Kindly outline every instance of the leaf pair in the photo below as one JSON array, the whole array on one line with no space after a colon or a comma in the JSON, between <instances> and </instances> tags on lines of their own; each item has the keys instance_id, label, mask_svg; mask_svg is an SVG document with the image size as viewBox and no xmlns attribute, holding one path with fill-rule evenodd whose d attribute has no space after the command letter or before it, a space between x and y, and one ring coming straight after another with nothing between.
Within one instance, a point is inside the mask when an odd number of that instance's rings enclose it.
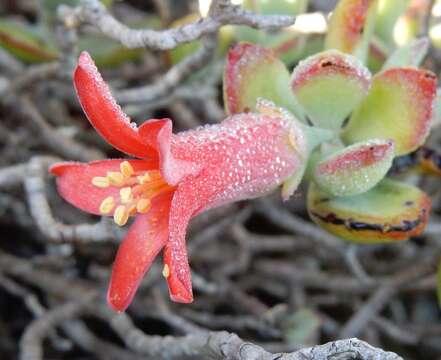
<instances>
[{"instance_id":1,"label":"leaf pair","mask_svg":"<svg viewBox=\"0 0 441 360\"><path fill-rule=\"evenodd\" d=\"M381 182L390 168L394 157L409 153L422 145L429 132L436 89L436 79L432 73L414 68L390 68L372 77L370 73L357 58L334 50L319 53L301 62L294 70L291 77L283 64L271 50L249 44L239 44L229 51L224 79L224 93L226 109L230 114L256 110L257 98L263 97L288 110L305 122L309 122L318 127L332 130L335 134L333 144L322 146L322 151L311 157L309 167L314 182L309 191L311 200L325 196L329 200L320 205L318 213L314 211L320 202L308 201L311 217L330 232L357 241L388 241L409 237L422 229L423 225L415 227L402 225L416 222L415 213L402 204L419 204L425 215L429 210L430 202L425 194L413 187L414 191L398 191L404 184L387 181ZM397 207L389 212L378 211L378 217L370 222L369 207L380 199ZM371 232L354 231L355 224L375 228L379 236L373 236ZM385 230L391 225L396 227L400 224L400 235ZM333 222L323 221L334 217L340 219ZM426 218L419 213L422 225ZM390 191L396 186L396 191Z\"/></svg>"}]
</instances>

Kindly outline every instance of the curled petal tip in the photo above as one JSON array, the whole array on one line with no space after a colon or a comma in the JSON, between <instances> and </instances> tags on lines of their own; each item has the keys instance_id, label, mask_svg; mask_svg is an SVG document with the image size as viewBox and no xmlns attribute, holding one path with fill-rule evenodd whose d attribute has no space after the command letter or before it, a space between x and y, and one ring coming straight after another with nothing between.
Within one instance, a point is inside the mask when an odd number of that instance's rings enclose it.
<instances>
[{"instance_id":1,"label":"curled petal tip","mask_svg":"<svg viewBox=\"0 0 441 360\"><path fill-rule=\"evenodd\" d=\"M193 294L192 290L191 285L187 286L176 277L178 276L170 274L167 278L168 288L169 286L170 299L175 302L180 303L193 303Z\"/></svg>"},{"instance_id":2,"label":"curled petal tip","mask_svg":"<svg viewBox=\"0 0 441 360\"><path fill-rule=\"evenodd\" d=\"M183 294L179 293L181 294L170 294L170 299L174 302L188 304L188 303L192 303L194 299L193 298L193 294L191 293Z\"/></svg>"},{"instance_id":3,"label":"curled petal tip","mask_svg":"<svg viewBox=\"0 0 441 360\"><path fill-rule=\"evenodd\" d=\"M57 176L61 176L66 168L73 163L60 162L62 163L58 163L51 165L48 169L49 173L50 173Z\"/></svg>"},{"instance_id":4,"label":"curled petal tip","mask_svg":"<svg viewBox=\"0 0 441 360\"><path fill-rule=\"evenodd\" d=\"M153 158L157 157L157 153L141 139L136 128L136 124L132 123L130 119L116 102L108 86L104 81L93 60L87 52L82 52L79 58L78 63L73 76L75 89L81 105L90 122L101 136L110 144L119 150L128 154L141 158Z\"/></svg>"}]
</instances>

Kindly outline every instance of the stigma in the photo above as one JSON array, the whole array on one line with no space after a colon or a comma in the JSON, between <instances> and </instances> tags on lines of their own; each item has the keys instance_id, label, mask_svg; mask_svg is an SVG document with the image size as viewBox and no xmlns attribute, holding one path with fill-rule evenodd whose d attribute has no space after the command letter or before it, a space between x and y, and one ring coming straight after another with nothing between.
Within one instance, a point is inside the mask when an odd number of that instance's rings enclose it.
<instances>
[{"instance_id":1,"label":"stigma","mask_svg":"<svg viewBox=\"0 0 441 360\"><path fill-rule=\"evenodd\" d=\"M99 207L99 212L103 215L109 215L113 213L113 219L116 224L123 227L127 222L130 216L148 213L151 207L151 200L156 196L164 192L174 189L166 183L158 170L140 171L135 171L132 165L127 161L120 162L120 171L109 171L104 175L94 177L91 181L92 185L101 188L105 188L114 187L119 188L118 196L109 196L103 199Z\"/></svg>"}]
</instances>

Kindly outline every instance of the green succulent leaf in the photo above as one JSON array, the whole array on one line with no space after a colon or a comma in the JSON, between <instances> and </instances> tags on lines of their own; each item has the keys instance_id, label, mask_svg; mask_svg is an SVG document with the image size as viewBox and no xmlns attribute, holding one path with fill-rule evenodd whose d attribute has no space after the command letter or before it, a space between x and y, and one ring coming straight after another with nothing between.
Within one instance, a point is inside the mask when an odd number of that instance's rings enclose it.
<instances>
[{"instance_id":1,"label":"green succulent leaf","mask_svg":"<svg viewBox=\"0 0 441 360\"><path fill-rule=\"evenodd\" d=\"M396 49L387 60L383 66L382 70L398 67L418 67L426 55L429 48L429 42L428 38L424 37L419 39L414 40L403 46Z\"/></svg>"},{"instance_id":2,"label":"green succulent leaf","mask_svg":"<svg viewBox=\"0 0 441 360\"><path fill-rule=\"evenodd\" d=\"M75 7L80 4L81 0L39 0L40 9L42 10L42 19L45 24L49 27L53 27L55 20L56 22L56 17L57 9L59 5L66 5L70 7ZM114 0L100 0L101 3L106 6L110 6Z\"/></svg>"},{"instance_id":3,"label":"green succulent leaf","mask_svg":"<svg viewBox=\"0 0 441 360\"><path fill-rule=\"evenodd\" d=\"M292 29L288 28L283 29L279 32L270 34L262 31L243 26L237 26L234 30L237 39L241 41L255 43L273 50L276 56L288 66L296 64L299 60L316 53L322 50L324 39L322 34L316 33L301 33Z\"/></svg>"},{"instance_id":4,"label":"green succulent leaf","mask_svg":"<svg viewBox=\"0 0 441 360\"><path fill-rule=\"evenodd\" d=\"M300 59L310 54L320 51L323 47L323 36L316 34L303 34L288 27L275 32L267 32L245 26L234 26L234 32L237 40L258 44L267 48L273 49L278 58L288 65L293 65ZM270 1L264 0L246 0L241 3L244 8L263 15L272 15L279 14L295 16L305 12L308 4L308 0L274 0Z\"/></svg>"},{"instance_id":5,"label":"green succulent leaf","mask_svg":"<svg viewBox=\"0 0 441 360\"><path fill-rule=\"evenodd\" d=\"M350 196L360 194L366 192L380 182L387 173L391 166L394 155L393 146L393 142L386 140L369 140L364 142L358 143L338 151L318 163L314 171L314 180L321 189L333 196Z\"/></svg>"},{"instance_id":6,"label":"green succulent leaf","mask_svg":"<svg viewBox=\"0 0 441 360\"><path fill-rule=\"evenodd\" d=\"M342 133L342 139L348 144L375 138L392 139L395 144L395 155L402 155L411 152L423 144L429 132L432 115L432 108L436 93L436 76L428 71L411 68L394 68L380 73L373 77L370 91L364 100L354 112L348 124Z\"/></svg>"},{"instance_id":7,"label":"green succulent leaf","mask_svg":"<svg viewBox=\"0 0 441 360\"><path fill-rule=\"evenodd\" d=\"M328 31L325 42L325 49L336 49L346 53L354 55L364 62L366 61L370 39L373 33L377 8L377 0L340 0L335 9L330 19Z\"/></svg>"},{"instance_id":8,"label":"green succulent leaf","mask_svg":"<svg viewBox=\"0 0 441 360\"><path fill-rule=\"evenodd\" d=\"M336 130L340 129L345 119L367 94L370 84L370 80L371 76L369 70L355 57L347 55L335 50L329 50L310 57L303 61L294 69L291 80L291 88L299 102L302 105L313 124L324 128Z\"/></svg>"},{"instance_id":9,"label":"green succulent leaf","mask_svg":"<svg viewBox=\"0 0 441 360\"><path fill-rule=\"evenodd\" d=\"M367 192L359 195L344 197L331 197L312 182L308 191L308 211L312 220L327 231L346 240L362 243L380 243L404 240L420 234L424 229L427 223L431 206L430 198L423 192L414 186L388 179L384 179L376 186Z\"/></svg>"},{"instance_id":10,"label":"green succulent leaf","mask_svg":"<svg viewBox=\"0 0 441 360\"><path fill-rule=\"evenodd\" d=\"M399 17L404 13L407 8L409 4L410 0L379 0L378 5L378 10L375 27L375 31L378 36L384 41L390 45L394 44L393 34L396 23Z\"/></svg>"},{"instance_id":11,"label":"green succulent leaf","mask_svg":"<svg viewBox=\"0 0 441 360\"><path fill-rule=\"evenodd\" d=\"M18 22L7 20L0 20L0 46L2 47L15 57L22 61L30 63L38 63L51 61L58 58L58 54L54 46L50 44L48 40L44 38L40 31L37 29Z\"/></svg>"},{"instance_id":12,"label":"green succulent leaf","mask_svg":"<svg viewBox=\"0 0 441 360\"><path fill-rule=\"evenodd\" d=\"M317 334L318 331L322 322L320 316L314 311L310 309L306 308L302 308L294 313L287 316L282 323L282 327L284 336L287 343L292 344L306 344L311 342Z\"/></svg>"},{"instance_id":13,"label":"green succulent leaf","mask_svg":"<svg viewBox=\"0 0 441 360\"><path fill-rule=\"evenodd\" d=\"M260 14L265 15L274 15L278 14L291 15L297 15L306 11L309 0L273 0L269 1L265 0L244 0L241 5L246 9L251 10Z\"/></svg>"},{"instance_id":14,"label":"green succulent leaf","mask_svg":"<svg viewBox=\"0 0 441 360\"><path fill-rule=\"evenodd\" d=\"M296 115L298 119L302 120L304 116L302 111L289 87L290 75L284 64L275 56L272 50L264 48L260 46L247 43L241 43L229 49L224 76L223 90L224 92L224 101L227 113L231 114L256 111L256 106L258 98L263 98L273 102L278 106L286 109Z\"/></svg>"}]
</instances>

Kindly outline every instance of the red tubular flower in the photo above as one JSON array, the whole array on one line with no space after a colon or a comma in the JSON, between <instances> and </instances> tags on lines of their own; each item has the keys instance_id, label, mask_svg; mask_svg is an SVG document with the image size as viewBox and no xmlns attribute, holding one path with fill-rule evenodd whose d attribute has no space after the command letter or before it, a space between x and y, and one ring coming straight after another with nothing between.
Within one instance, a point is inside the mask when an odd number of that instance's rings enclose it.
<instances>
[{"instance_id":1,"label":"red tubular flower","mask_svg":"<svg viewBox=\"0 0 441 360\"><path fill-rule=\"evenodd\" d=\"M87 164L73 163L62 163L52 166L50 170L57 178L58 190L62 197L75 206L90 213L112 216L118 225L124 225L133 214L137 216L118 250L108 292L108 301L115 310L122 311L129 305L143 276L160 250L164 247L164 275L168 283L171 299L178 302L188 303L193 300L190 272L185 244L186 228L191 218L204 210L239 200L248 199L263 195L276 188L286 180L294 178L302 171L309 148L303 132L303 126L276 109L264 107L261 114L240 114L232 116L221 123L172 135L172 124L170 119L149 120L137 128L121 110L114 100L89 55L84 52L80 57L74 76L75 87L82 106L89 120L98 132L114 147L143 160L110 160L98 161Z\"/></svg>"}]
</instances>

